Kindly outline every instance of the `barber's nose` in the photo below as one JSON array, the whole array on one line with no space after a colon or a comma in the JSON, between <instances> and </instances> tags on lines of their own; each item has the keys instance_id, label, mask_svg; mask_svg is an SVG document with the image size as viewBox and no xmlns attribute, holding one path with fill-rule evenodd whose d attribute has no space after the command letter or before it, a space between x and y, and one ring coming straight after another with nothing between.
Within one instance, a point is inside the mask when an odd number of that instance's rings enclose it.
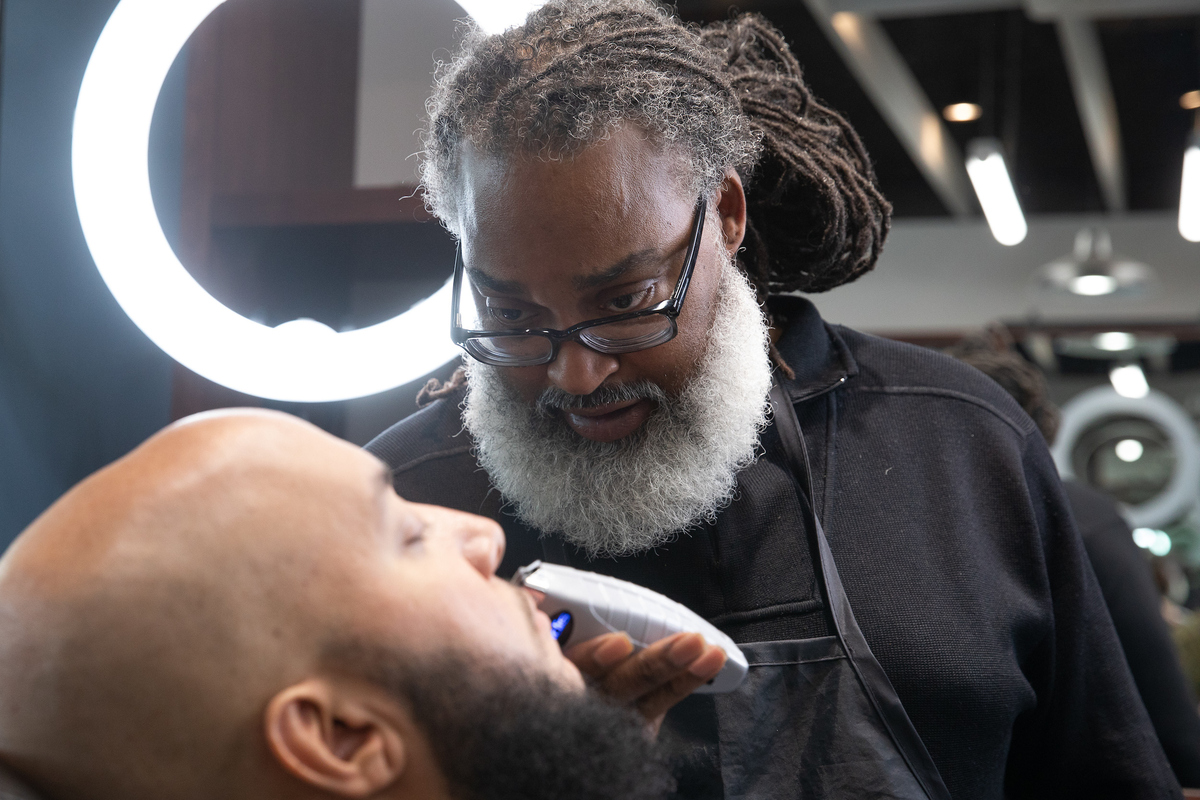
<instances>
[{"instance_id":1,"label":"barber's nose","mask_svg":"<svg viewBox=\"0 0 1200 800\"><path fill-rule=\"evenodd\" d=\"M611 375L619 369L620 364L615 356L600 353L577 342L566 342L560 347L556 360L548 365L547 376L552 383L560 389L570 394L580 396L591 394Z\"/></svg>"},{"instance_id":2,"label":"barber's nose","mask_svg":"<svg viewBox=\"0 0 1200 800\"><path fill-rule=\"evenodd\" d=\"M465 518L460 532L460 550L465 560L486 577L491 577L498 569L506 547L506 539L502 528L492 520L465 514Z\"/></svg>"}]
</instances>

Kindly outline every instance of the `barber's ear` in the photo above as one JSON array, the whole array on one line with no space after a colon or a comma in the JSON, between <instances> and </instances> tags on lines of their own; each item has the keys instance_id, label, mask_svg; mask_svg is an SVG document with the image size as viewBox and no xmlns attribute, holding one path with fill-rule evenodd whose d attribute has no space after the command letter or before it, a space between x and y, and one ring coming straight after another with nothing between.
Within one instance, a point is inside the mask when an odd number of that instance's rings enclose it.
<instances>
[{"instance_id":1,"label":"barber's ear","mask_svg":"<svg viewBox=\"0 0 1200 800\"><path fill-rule=\"evenodd\" d=\"M747 216L747 203L743 184L739 175L735 169L729 167L717 191L716 206L721 222L721 228L725 246L732 256L741 246L746 234Z\"/></svg>"},{"instance_id":2,"label":"barber's ear","mask_svg":"<svg viewBox=\"0 0 1200 800\"><path fill-rule=\"evenodd\" d=\"M395 723L394 713L376 693L336 684L315 677L285 689L271 700L265 714L265 732L271 751L286 770L305 782L345 797L360 798L372 796L396 781L404 770L407 756L403 739Z\"/></svg>"}]
</instances>

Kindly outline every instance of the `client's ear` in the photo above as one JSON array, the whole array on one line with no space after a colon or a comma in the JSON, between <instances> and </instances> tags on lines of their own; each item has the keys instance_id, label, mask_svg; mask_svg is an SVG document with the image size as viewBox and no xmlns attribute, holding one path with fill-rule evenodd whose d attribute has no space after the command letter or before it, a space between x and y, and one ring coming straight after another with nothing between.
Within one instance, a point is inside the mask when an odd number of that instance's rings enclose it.
<instances>
[{"instance_id":1,"label":"client's ear","mask_svg":"<svg viewBox=\"0 0 1200 800\"><path fill-rule=\"evenodd\" d=\"M313 678L285 689L271 700L265 714L265 732L271 751L286 770L305 782L346 797L369 797L394 783L404 771L407 755L393 707L377 693L364 688L335 684L325 679Z\"/></svg>"}]
</instances>

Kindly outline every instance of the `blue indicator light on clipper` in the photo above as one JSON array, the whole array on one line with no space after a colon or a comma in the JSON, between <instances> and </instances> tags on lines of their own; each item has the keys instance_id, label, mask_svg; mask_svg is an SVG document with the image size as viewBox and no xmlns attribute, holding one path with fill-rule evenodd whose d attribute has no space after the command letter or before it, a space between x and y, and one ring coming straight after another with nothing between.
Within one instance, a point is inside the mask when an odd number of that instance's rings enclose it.
<instances>
[{"instance_id":1,"label":"blue indicator light on clipper","mask_svg":"<svg viewBox=\"0 0 1200 800\"><path fill-rule=\"evenodd\" d=\"M569 633L571 627L572 617L571 613L567 611L562 611L551 620L551 630L553 635L556 640L563 644Z\"/></svg>"}]
</instances>

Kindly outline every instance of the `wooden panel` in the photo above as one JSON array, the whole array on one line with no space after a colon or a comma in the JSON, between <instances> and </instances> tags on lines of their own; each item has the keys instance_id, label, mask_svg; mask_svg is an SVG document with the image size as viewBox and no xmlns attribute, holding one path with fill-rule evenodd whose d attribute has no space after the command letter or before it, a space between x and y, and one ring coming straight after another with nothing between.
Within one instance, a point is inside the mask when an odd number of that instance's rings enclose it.
<instances>
[{"instance_id":1,"label":"wooden panel","mask_svg":"<svg viewBox=\"0 0 1200 800\"><path fill-rule=\"evenodd\" d=\"M1033 333L1054 337L1083 337L1116 330L1144 336L1170 336L1181 342L1200 342L1200 326L1192 322L1165 323L1159 322L1127 323L1123 322L1104 322L1054 325L1050 324L1034 326L1022 324L1006 324L1008 331L1019 342ZM978 329L966 330L920 331L903 331L899 332L873 331L877 336L938 349L952 346L967 336L979 333Z\"/></svg>"},{"instance_id":2,"label":"wooden panel","mask_svg":"<svg viewBox=\"0 0 1200 800\"><path fill-rule=\"evenodd\" d=\"M214 192L220 194L352 187L355 136L360 10L359 0L229 0L220 10L216 20L220 27L218 60Z\"/></svg>"},{"instance_id":3,"label":"wooden panel","mask_svg":"<svg viewBox=\"0 0 1200 800\"><path fill-rule=\"evenodd\" d=\"M235 273L254 266L219 263L212 239L214 224L291 224L396 220L406 215L416 222L417 208L397 202L401 192L390 192L399 210L385 206L383 194L362 195L353 191L353 180L361 0L228 0L200 27L190 40L179 254L186 267L216 297L229 298L257 283L255 276ZM229 405L263 405L259 400L224 389L180 367L175 372L172 417ZM334 428L341 410L325 410L321 425Z\"/></svg>"},{"instance_id":4,"label":"wooden panel","mask_svg":"<svg viewBox=\"0 0 1200 800\"><path fill-rule=\"evenodd\" d=\"M330 225L429 222L433 217L425 208L423 196L412 186L374 189L339 189L246 194L217 195L213 198L211 210L211 226L216 227L282 226L293 225Z\"/></svg>"}]
</instances>

